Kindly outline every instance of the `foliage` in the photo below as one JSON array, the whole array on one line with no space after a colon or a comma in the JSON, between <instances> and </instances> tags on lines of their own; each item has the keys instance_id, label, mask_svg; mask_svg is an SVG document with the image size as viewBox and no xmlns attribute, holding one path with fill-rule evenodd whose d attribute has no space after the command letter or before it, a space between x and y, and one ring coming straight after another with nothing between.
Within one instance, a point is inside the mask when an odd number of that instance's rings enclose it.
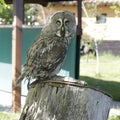
<instances>
[{"instance_id":1,"label":"foliage","mask_svg":"<svg viewBox=\"0 0 120 120\"><path fill-rule=\"evenodd\" d=\"M4 0L0 0L0 10L1 12L2 8L6 8L7 6Z\"/></svg>"},{"instance_id":2,"label":"foliage","mask_svg":"<svg viewBox=\"0 0 120 120\"><path fill-rule=\"evenodd\" d=\"M90 53L93 53L95 56L95 45L94 40L81 40L80 52L82 56L83 55Z\"/></svg>"},{"instance_id":3,"label":"foliage","mask_svg":"<svg viewBox=\"0 0 120 120\"><path fill-rule=\"evenodd\" d=\"M3 23L5 24L13 22L12 21L11 17L12 15L12 11L11 6L6 5L5 1L4 0L0 0L0 24L4 24Z\"/></svg>"},{"instance_id":4,"label":"foliage","mask_svg":"<svg viewBox=\"0 0 120 120\"><path fill-rule=\"evenodd\" d=\"M114 14L115 13L117 17L120 17L120 4L113 4L113 5L109 7L113 10L114 10Z\"/></svg>"},{"instance_id":5,"label":"foliage","mask_svg":"<svg viewBox=\"0 0 120 120\"><path fill-rule=\"evenodd\" d=\"M42 25L44 24L48 16L49 15L54 11L53 9L44 7L40 5L36 4L25 4L24 9L24 24L29 25L33 25L37 24ZM12 24L13 18L13 5L7 5L7 6L6 8L5 5L7 4L3 3L6 4L1 6L4 6L1 8L0 6L0 24ZM4 0L0 0L2 1Z\"/></svg>"},{"instance_id":6,"label":"foliage","mask_svg":"<svg viewBox=\"0 0 120 120\"><path fill-rule=\"evenodd\" d=\"M13 9L13 5L9 5L5 8L4 6L3 10L2 8L0 12L0 17L1 21L0 22L3 24L12 24L12 19Z\"/></svg>"},{"instance_id":7,"label":"foliage","mask_svg":"<svg viewBox=\"0 0 120 120\"><path fill-rule=\"evenodd\" d=\"M31 21L28 16L32 13L29 13L30 7L30 5L29 4L25 4L24 9L25 13L24 11L24 24L27 24L28 22L32 22Z\"/></svg>"},{"instance_id":8,"label":"foliage","mask_svg":"<svg viewBox=\"0 0 120 120\"><path fill-rule=\"evenodd\" d=\"M54 10L54 9L41 6L43 5L35 4L26 4L25 7L25 13L24 20L24 24L31 25L37 25L35 24L40 25L44 25L47 21L48 16L51 15L52 12L53 14Z\"/></svg>"},{"instance_id":9,"label":"foliage","mask_svg":"<svg viewBox=\"0 0 120 120\"><path fill-rule=\"evenodd\" d=\"M90 17L96 17L97 13L97 5L95 4L86 3L85 6L87 10L89 18Z\"/></svg>"},{"instance_id":10,"label":"foliage","mask_svg":"<svg viewBox=\"0 0 120 120\"><path fill-rule=\"evenodd\" d=\"M43 5L35 4L30 4L30 8L25 12L26 17L27 15L26 20L26 24L32 25L36 24L36 23L40 25L44 25L47 21L48 16L51 15L52 12L53 14L54 10L54 9L41 6Z\"/></svg>"},{"instance_id":11,"label":"foliage","mask_svg":"<svg viewBox=\"0 0 120 120\"><path fill-rule=\"evenodd\" d=\"M3 24L12 24L13 18L13 5L7 5L7 7L3 7L0 11L0 22ZM33 20L28 18L29 15L33 15L33 13L27 11L31 10L30 9L30 5L29 4L25 4L24 11L25 11L24 20L24 24L28 24L27 23L32 21Z\"/></svg>"}]
</instances>

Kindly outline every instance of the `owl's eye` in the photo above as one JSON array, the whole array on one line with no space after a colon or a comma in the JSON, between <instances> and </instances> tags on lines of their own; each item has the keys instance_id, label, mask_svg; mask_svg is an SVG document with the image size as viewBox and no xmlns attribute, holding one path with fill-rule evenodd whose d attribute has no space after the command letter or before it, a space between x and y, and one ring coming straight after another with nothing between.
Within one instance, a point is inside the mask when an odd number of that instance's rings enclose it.
<instances>
[{"instance_id":1,"label":"owl's eye","mask_svg":"<svg viewBox=\"0 0 120 120\"><path fill-rule=\"evenodd\" d=\"M68 26L70 22L71 21L66 20L65 23L66 26Z\"/></svg>"},{"instance_id":2,"label":"owl's eye","mask_svg":"<svg viewBox=\"0 0 120 120\"><path fill-rule=\"evenodd\" d=\"M60 20L57 20L56 23L59 27L61 24Z\"/></svg>"}]
</instances>

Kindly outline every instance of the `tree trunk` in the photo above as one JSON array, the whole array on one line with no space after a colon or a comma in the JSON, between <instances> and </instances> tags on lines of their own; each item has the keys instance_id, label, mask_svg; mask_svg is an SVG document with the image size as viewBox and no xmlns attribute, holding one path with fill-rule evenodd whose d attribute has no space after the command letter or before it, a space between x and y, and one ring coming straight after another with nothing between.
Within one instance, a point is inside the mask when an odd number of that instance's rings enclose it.
<instances>
[{"instance_id":1,"label":"tree trunk","mask_svg":"<svg viewBox=\"0 0 120 120\"><path fill-rule=\"evenodd\" d=\"M96 40L94 40L95 44L95 48L96 56L96 74L99 75L100 73L100 69L99 64L100 64L99 60L99 56L98 45L98 41Z\"/></svg>"},{"instance_id":2,"label":"tree trunk","mask_svg":"<svg viewBox=\"0 0 120 120\"><path fill-rule=\"evenodd\" d=\"M51 80L48 80L40 82L39 83L35 82L31 85L27 96L26 102L19 120L107 120L108 115L111 103L111 97L104 93L93 88L88 87L85 83L86 82L76 80L71 78L56 77Z\"/></svg>"}]
</instances>

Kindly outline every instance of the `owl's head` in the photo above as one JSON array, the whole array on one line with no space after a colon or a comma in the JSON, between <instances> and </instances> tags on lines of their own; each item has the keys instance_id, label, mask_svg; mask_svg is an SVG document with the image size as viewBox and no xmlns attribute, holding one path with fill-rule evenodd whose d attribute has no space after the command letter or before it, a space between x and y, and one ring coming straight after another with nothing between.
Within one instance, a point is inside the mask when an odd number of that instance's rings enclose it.
<instances>
[{"instance_id":1,"label":"owl's head","mask_svg":"<svg viewBox=\"0 0 120 120\"><path fill-rule=\"evenodd\" d=\"M49 28L53 34L54 34L59 37L69 37L73 36L74 32L75 34L76 29L76 25L75 18L74 14L69 11L65 10L60 10L62 11L58 11L55 13L50 17L48 22Z\"/></svg>"}]
</instances>

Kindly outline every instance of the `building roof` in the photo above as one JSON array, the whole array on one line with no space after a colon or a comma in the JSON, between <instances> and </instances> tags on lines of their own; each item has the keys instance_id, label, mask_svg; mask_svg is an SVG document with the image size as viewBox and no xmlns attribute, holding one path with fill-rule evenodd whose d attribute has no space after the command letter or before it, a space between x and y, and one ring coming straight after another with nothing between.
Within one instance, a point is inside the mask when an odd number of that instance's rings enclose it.
<instances>
[{"instance_id":1,"label":"building roof","mask_svg":"<svg viewBox=\"0 0 120 120\"><path fill-rule=\"evenodd\" d=\"M43 4L41 5L45 6L50 2L54 3L52 4L57 4L57 3L61 4L65 4L63 5L68 4L76 5L77 4L77 0L44 0L46 1L40 0L23 0L25 4L26 3L34 3ZM120 0L81 0L85 3L90 3L103 4L109 4L116 3L120 3ZM13 0L5 0L5 2L9 4L13 3Z\"/></svg>"},{"instance_id":2,"label":"building roof","mask_svg":"<svg viewBox=\"0 0 120 120\"><path fill-rule=\"evenodd\" d=\"M50 2L60 2L61 1L62 2L67 1L65 2L73 1L75 0L23 0L24 3L34 3L43 4L41 5L45 6ZM8 4L12 4L13 2L13 0L6 0L4 1Z\"/></svg>"},{"instance_id":3,"label":"building roof","mask_svg":"<svg viewBox=\"0 0 120 120\"><path fill-rule=\"evenodd\" d=\"M107 4L116 3L120 3L120 0L82 0L86 3L94 3Z\"/></svg>"}]
</instances>

